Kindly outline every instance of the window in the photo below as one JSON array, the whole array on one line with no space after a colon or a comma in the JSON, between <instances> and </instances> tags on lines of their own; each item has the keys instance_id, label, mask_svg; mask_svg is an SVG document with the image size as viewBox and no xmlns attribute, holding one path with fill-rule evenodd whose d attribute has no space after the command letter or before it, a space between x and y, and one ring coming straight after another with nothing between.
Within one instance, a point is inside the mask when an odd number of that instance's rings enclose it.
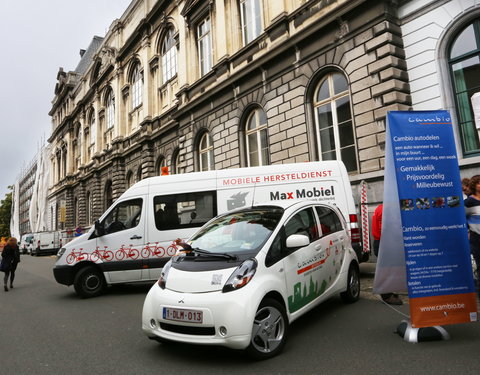
<instances>
[{"instance_id":1,"label":"window","mask_svg":"<svg viewBox=\"0 0 480 375\"><path fill-rule=\"evenodd\" d=\"M88 191L86 194L86 203L85 207L86 211L86 223L87 225L91 223L92 222L91 218L92 212L92 204L91 193Z\"/></svg>"},{"instance_id":2,"label":"window","mask_svg":"<svg viewBox=\"0 0 480 375\"><path fill-rule=\"evenodd\" d=\"M96 128L95 115L92 110L89 118L89 122L88 122L90 127L89 131L90 135L90 145L94 145L96 142Z\"/></svg>"},{"instance_id":3,"label":"window","mask_svg":"<svg viewBox=\"0 0 480 375\"><path fill-rule=\"evenodd\" d=\"M472 104L472 98L476 93L476 97L480 96L480 19L477 19L465 27L454 39L449 52L449 65L453 83L453 91L455 96L456 110L458 120L459 132L462 144L463 152L465 156L480 153L480 146L478 130L480 127L480 123L475 121L475 115L474 108ZM476 114L480 117L480 108L478 108Z\"/></svg>"},{"instance_id":4,"label":"window","mask_svg":"<svg viewBox=\"0 0 480 375\"><path fill-rule=\"evenodd\" d=\"M357 162L355 140L353 124L350 106L350 97L348 83L344 75L338 72L334 72L327 75L321 80L315 92L313 101L314 105L317 140L319 147L320 160L342 160L349 172L357 171Z\"/></svg>"},{"instance_id":5,"label":"window","mask_svg":"<svg viewBox=\"0 0 480 375\"><path fill-rule=\"evenodd\" d=\"M319 235L313 212L311 208L307 208L299 212L292 217L285 225L286 238L293 234L300 234L305 235L309 237L310 243L318 239L319 239Z\"/></svg>"},{"instance_id":6,"label":"window","mask_svg":"<svg viewBox=\"0 0 480 375\"><path fill-rule=\"evenodd\" d=\"M118 205L109 213L102 223L104 226L106 234L108 234L136 227L140 221L142 209L142 199L138 198L116 204Z\"/></svg>"},{"instance_id":7,"label":"window","mask_svg":"<svg viewBox=\"0 0 480 375\"><path fill-rule=\"evenodd\" d=\"M115 121L115 100L113 95L113 91L110 89L107 95L106 100L106 121L107 129L111 129L114 127Z\"/></svg>"},{"instance_id":8,"label":"window","mask_svg":"<svg viewBox=\"0 0 480 375\"><path fill-rule=\"evenodd\" d=\"M136 64L133 70L132 75L132 109L134 109L141 105L143 101L143 75L140 69L140 65Z\"/></svg>"},{"instance_id":9,"label":"window","mask_svg":"<svg viewBox=\"0 0 480 375\"><path fill-rule=\"evenodd\" d=\"M262 17L261 6L261 0L240 0L241 25L242 29L242 33L244 45L246 45L256 38L261 34L262 30L261 17Z\"/></svg>"},{"instance_id":10,"label":"window","mask_svg":"<svg viewBox=\"0 0 480 375\"><path fill-rule=\"evenodd\" d=\"M343 226L339 218L335 212L331 209L327 207L316 206L315 208L320 221L320 225L323 236L342 230Z\"/></svg>"},{"instance_id":11,"label":"window","mask_svg":"<svg viewBox=\"0 0 480 375\"><path fill-rule=\"evenodd\" d=\"M200 76L204 75L211 70L212 66L212 54L211 29L211 23L209 15L197 25L197 37L199 61L200 71Z\"/></svg>"},{"instance_id":12,"label":"window","mask_svg":"<svg viewBox=\"0 0 480 375\"><path fill-rule=\"evenodd\" d=\"M214 169L213 164L213 148L211 139L210 135L206 131L201 138L199 144L199 161L200 171L208 171Z\"/></svg>"},{"instance_id":13,"label":"window","mask_svg":"<svg viewBox=\"0 0 480 375\"><path fill-rule=\"evenodd\" d=\"M256 109L247 117L245 136L246 134L247 162L248 166L256 166L267 165L269 164L268 157L268 147L267 124L267 118L265 112L261 109Z\"/></svg>"},{"instance_id":14,"label":"window","mask_svg":"<svg viewBox=\"0 0 480 375\"><path fill-rule=\"evenodd\" d=\"M162 174L163 168L167 167L166 159L163 157L159 157L158 161L157 159L157 163L156 174L159 176L163 175Z\"/></svg>"},{"instance_id":15,"label":"window","mask_svg":"<svg viewBox=\"0 0 480 375\"><path fill-rule=\"evenodd\" d=\"M177 52L173 29L169 28L163 40L161 48L162 63L163 83L167 82L175 76L177 72Z\"/></svg>"},{"instance_id":16,"label":"window","mask_svg":"<svg viewBox=\"0 0 480 375\"><path fill-rule=\"evenodd\" d=\"M174 174L178 174L182 173L180 171L180 151L177 149L174 153L172 158L173 166L173 172Z\"/></svg>"},{"instance_id":17,"label":"window","mask_svg":"<svg viewBox=\"0 0 480 375\"><path fill-rule=\"evenodd\" d=\"M105 205L104 209L106 210L107 209L113 204L113 194L112 183L111 181L107 181L105 188L104 197L105 195Z\"/></svg>"},{"instance_id":18,"label":"window","mask_svg":"<svg viewBox=\"0 0 480 375\"><path fill-rule=\"evenodd\" d=\"M206 192L202 192L178 194L161 196L155 196L154 201L155 222L157 230L167 230L183 228L200 227L212 218L217 215L216 194L213 190Z\"/></svg>"},{"instance_id":19,"label":"window","mask_svg":"<svg viewBox=\"0 0 480 375\"><path fill-rule=\"evenodd\" d=\"M133 185L134 183L134 178L132 170L127 173L126 180L126 187L127 189Z\"/></svg>"}]
</instances>

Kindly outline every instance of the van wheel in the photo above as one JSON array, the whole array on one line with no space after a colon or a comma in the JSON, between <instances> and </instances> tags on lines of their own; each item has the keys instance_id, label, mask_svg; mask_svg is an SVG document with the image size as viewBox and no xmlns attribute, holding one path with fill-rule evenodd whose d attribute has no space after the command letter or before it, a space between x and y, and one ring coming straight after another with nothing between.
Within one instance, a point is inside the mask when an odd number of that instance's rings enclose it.
<instances>
[{"instance_id":1,"label":"van wheel","mask_svg":"<svg viewBox=\"0 0 480 375\"><path fill-rule=\"evenodd\" d=\"M256 359L265 359L270 358L278 354L283 348L286 342L288 329L288 321L284 307L280 303L273 299L265 299L260 305L254 319L250 344L246 350L249 355Z\"/></svg>"},{"instance_id":2,"label":"van wheel","mask_svg":"<svg viewBox=\"0 0 480 375\"><path fill-rule=\"evenodd\" d=\"M103 274L99 270L94 267L89 266L81 269L76 275L74 279L74 288L76 292L80 297L84 298L88 298L97 296L103 293L106 287L106 283Z\"/></svg>"},{"instance_id":3,"label":"van wheel","mask_svg":"<svg viewBox=\"0 0 480 375\"><path fill-rule=\"evenodd\" d=\"M360 297L360 280L359 269L356 263L351 263L349 268L347 282L347 290L340 294L343 301L347 303L352 303L358 301Z\"/></svg>"}]
</instances>

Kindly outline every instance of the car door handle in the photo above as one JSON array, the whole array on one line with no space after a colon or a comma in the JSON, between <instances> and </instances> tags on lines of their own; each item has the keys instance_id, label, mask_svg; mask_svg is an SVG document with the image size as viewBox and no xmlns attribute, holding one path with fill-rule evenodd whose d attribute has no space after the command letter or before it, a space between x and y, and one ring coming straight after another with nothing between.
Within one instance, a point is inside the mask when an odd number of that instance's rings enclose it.
<instances>
[{"instance_id":1,"label":"car door handle","mask_svg":"<svg viewBox=\"0 0 480 375\"><path fill-rule=\"evenodd\" d=\"M130 239L132 240L141 239L142 237L137 235L133 235Z\"/></svg>"},{"instance_id":2,"label":"car door handle","mask_svg":"<svg viewBox=\"0 0 480 375\"><path fill-rule=\"evenodd\" d=\"M316 244L318 245L314 245L316 246L314 247L316 251L318 251L322 249L322 245L320 244Z\"/></svg>"}]
</instances>

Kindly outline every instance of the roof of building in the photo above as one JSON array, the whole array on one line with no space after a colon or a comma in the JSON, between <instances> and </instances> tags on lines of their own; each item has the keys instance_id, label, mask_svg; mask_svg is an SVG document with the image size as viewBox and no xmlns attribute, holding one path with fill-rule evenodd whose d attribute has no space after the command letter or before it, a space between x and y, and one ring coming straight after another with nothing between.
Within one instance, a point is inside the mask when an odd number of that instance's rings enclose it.
<instances>
[{"instance_id":1,"label":"roof of building","mask_svg":"<svg viewBox=\"0 0 480 375\"><path fill-rule=\"evenodd\" d=\"M95 36L94 36L90 44L83 54L80 61L77 66L75 70L75 72L79 74L84 75L91 62L93 57L98 50L102 43L104 39L103 37Z\"/></svg>"}]
</instances>

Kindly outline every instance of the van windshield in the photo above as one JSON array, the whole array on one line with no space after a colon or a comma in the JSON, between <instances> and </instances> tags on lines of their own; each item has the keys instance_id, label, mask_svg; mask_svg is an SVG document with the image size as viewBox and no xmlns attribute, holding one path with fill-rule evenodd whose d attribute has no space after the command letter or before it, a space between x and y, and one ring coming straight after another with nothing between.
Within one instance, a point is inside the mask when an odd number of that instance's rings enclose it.
<instances>
[{"instance_id":1,"label":"van windshield","mask_svg":"<svg viewBox=\"0 0 480 375\"><path fill-rule=\"evenodd\" d=\"M276 227L283 213L283 209L276 207L262 207L260 208L253 208L223 215L218 217L202 228L200 232L191 239L190 244L193 249L200 249L215 253L249 253L258 252L263 244L266 242Z\"/></svg>"}]
</instances>

